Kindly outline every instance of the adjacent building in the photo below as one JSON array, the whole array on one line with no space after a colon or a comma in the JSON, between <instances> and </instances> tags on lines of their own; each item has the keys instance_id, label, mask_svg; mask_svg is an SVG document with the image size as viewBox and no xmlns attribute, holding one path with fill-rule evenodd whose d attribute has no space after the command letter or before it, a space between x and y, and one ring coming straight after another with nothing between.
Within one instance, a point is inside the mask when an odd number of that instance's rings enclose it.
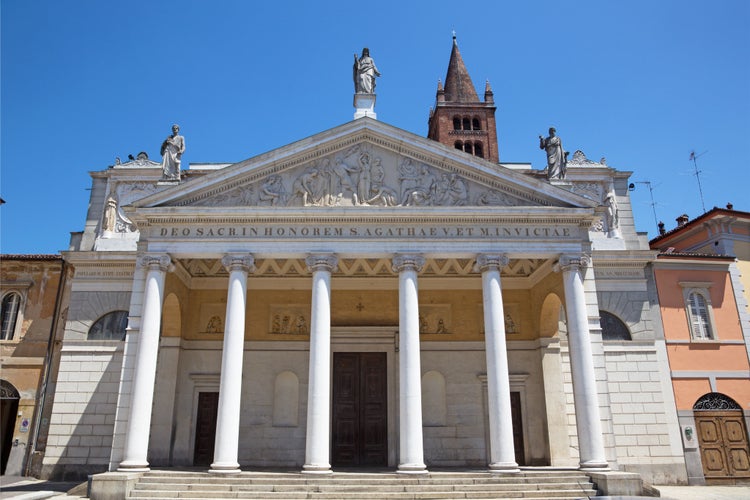
<instances>
[{"instance_id":1,"label":"adjacent building","mask_svg":"<svg viewBox=\"0 0 750 500\"><path fill-rule=\"evenodd\" d=\"M667 346L671 377L680 424L688 474L690 483L746 481L750 478L750 452L747 429L750 422L750 317L748 313L748 291L750 287L750 213L734 210L730 204L726 209L715 208L692 220L685 215L677 219L678 226L652 240L650 246L660 252L653 267Z\"/></svg>"},{"instance_id":2,"label":"adjacent building","mask_svg":"<svg viewBox=\"0 0 750 500\"><path fill-rule=\"evenodd\" d=\"M636 471L652 482L685 482L685 464L658 310L647 275L655 253L635 230L628 192L629 173L573 153L562 176L551 178L527 164L503 163L496 130L494 96L488 82L480 101L454 38L446 80L439 84L426 139L373 118L375 94L356 94L357 119L238 163L191 164L176 181L145 155L92 173L91 198L83 232L75 234L64 259L73 267L57 385L43 467L44 476L61 477L108 471L140 472L152 466L200 466L217 473L276 466L320 474L342 467L387 467L415 475L436 467L484 467L502 474L526 466L578 467L588 471Z\"/></svg>"},{"instance_id":3,"label":"adjacent building","mask_svg":"<svg viewBox=\"0 0 750 500\"><path fill-rule=\"evenodd\" d=\"M24 474L32 470L35 464L41 465L39 455L34 445L39 437L46 434L49 416L42 413L46 390L50 377L56 334L63 334L57 320L61 313L59 306L64 283L65 267L61 255L0 255L0 315L1 319L0 344L0 395L2 420L0 424L0 450L2 458L1 474L15 475Z\"/></svg>"}]
</instances>

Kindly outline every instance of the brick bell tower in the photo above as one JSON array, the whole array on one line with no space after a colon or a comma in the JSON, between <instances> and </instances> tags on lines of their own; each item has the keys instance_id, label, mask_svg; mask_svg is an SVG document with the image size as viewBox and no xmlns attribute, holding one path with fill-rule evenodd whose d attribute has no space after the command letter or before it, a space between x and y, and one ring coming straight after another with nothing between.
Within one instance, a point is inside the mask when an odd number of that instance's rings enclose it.
<instances>
[{"instance_id":1,"label":"brick bell tower","mask_svg":"<svg viewBox=\"0 0 750 500\"><path fill-rule=\"evenodd\" d=\"M454 35L450 59L444 87L439 80L435 106L430 112L428 134L428 138L476 156L498 163L499 159L495 114L494 97L488 80L485 87L484 102L480 101L472 81L463 61Z\"/></svg>"}]
</instances>

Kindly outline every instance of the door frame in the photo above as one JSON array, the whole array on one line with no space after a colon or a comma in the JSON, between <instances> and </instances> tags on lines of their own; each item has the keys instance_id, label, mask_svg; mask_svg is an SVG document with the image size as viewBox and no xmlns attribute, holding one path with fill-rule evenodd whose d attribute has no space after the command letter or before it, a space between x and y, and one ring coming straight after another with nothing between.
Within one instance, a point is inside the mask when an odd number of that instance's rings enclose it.
<instances>
[{"instance_id":1,"label":"door frame","mask_svg":"<svg viewBox=\"0 0 750 500\"><path fill-rule=\"evenodd\" d=\"M331 327L331 350L330 371L333 375L333 352L386 352L387 408L387 467L397 467L397 453L399 441L398 416L398 387L396 349L398 338L397 327L380 327L365 326L361 327ZM332 447L332 426L330 432L329 450ZM331 395L333 388L333 379L331 375ZM332 416L333 409L331 405L330 411ZM332 417L329 424L333 424ZM332 405L332 397L330 403Z\"/></svg>"}]
</instances>

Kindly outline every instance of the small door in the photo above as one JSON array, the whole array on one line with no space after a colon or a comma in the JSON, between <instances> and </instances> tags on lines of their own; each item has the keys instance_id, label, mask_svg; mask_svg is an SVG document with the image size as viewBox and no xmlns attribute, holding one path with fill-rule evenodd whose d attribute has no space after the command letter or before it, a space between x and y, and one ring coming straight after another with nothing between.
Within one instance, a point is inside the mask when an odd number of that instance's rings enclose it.
<instances>
[{"instance_id":1,"label":"small door","mask_svg":"<svg viewBox=\"0 0 750 500\"><path fill-rule=\"evenodd\" d=\"M194 452L194 465L208 466L212 463L214 452L219 393L217 392L200 392L198 396L198 404L196 422L196 428Z\"/></svg>"},{"instance_id":2,"label":"small door","mask_svg":"<svg viewBox=\"0 0 750 500\"><path fill-rule=\"evenodd\" d=\"M387 384L386 353L334 353L333 361L332 448L332 465L341 467L366 466L387 466Z\"/></svg>"},{"instance_id":3,"label":"small door","mask_svg":"<svg viewBox=\"0 0 750 500\"><path fill-rule=\"evenodd\" d=\"M706 479L746 478L750 476L750 453L743 415L741 411L706 411L694 412L704 472Z\"/></svg>"},{"instance_id":4,"label":"small door","mask_svg":"<svg viewBox=\"0 0 750 500\"><path fill-rule=\"evenodd\" d=\"M523 436L523 422L521 408L521 398L519 392L511 392L511 411L512 421L515 458L517 465L525 465L524 443Z\"/></svg>"}]
</instances>

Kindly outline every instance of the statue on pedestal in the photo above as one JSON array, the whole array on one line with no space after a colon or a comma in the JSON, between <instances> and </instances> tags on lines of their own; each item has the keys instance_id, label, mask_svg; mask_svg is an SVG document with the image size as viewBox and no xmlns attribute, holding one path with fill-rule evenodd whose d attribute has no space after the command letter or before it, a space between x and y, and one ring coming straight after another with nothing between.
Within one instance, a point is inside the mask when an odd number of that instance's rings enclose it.
<instances>
[{"instance_id":1,"label":"statue on pedestal","mask_svg":"<svg viewBox=\"0 0 750 500\"><path fill-rule=\"evenodd\" d=\"M547 177L549 180L558 179L565 179L567 164L567 154L563 149L561 140L556 134L556 129L552 126L549 130L549 136L546 138L539 136L540 143L539 148L545 150L547 155Z\"/></svg>"},{"instance_id":2,"label":"statue on pedestal","mask_svg":"<svg viewBox=\"0 0 750 500\"><path fill-rule=\"evenodd\" d=\"M181 157L185 150L185 144L184 137L179 134L180 126L176 124L172 126L172 135L166 138L162 144L161 149L161 154L163 157L162 167L163 171L163 180L180 180L180 171Z\"/></svg>"},{"instance_id":3,"label":"statue on pedestal","mask_svg":"<svg viewBox=\"0 0 750 500\"><path fill-rule=\"evenodd\" d=\"M375 65L374 61L370 56L368 48L363 48L361 57L357 57L356 52L354 55L353 78L354 76L355 93L375 94L376 77L381 76Z\"/></svg>"}]
</instances>

